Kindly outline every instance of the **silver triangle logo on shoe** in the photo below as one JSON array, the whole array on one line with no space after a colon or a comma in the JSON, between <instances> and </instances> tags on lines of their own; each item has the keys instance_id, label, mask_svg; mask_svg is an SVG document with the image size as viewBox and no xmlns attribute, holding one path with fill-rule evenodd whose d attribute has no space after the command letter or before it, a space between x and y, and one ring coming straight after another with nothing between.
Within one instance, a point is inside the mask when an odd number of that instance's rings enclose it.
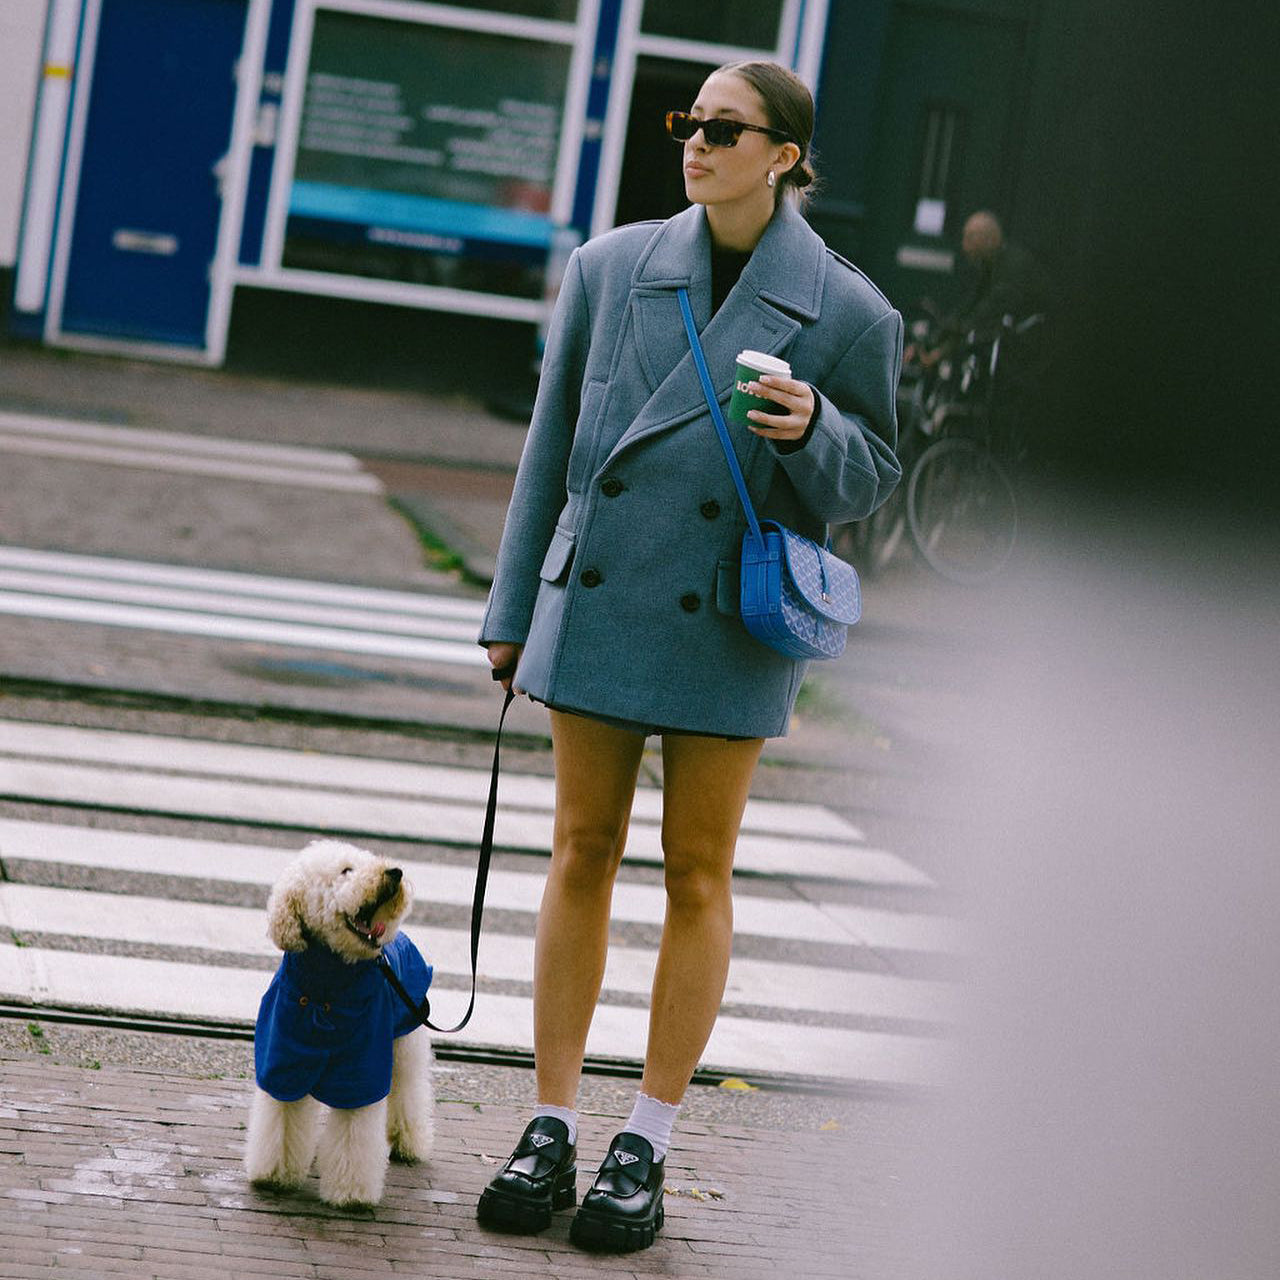
<instances>
[{"instance_id":1,"label":"silver triangle logo on shoe","mask_svg":"<svg viewBox=\"0 0 1280 1280\"><path fill-rule=\"evenodd\" d=\"M556 1140L553 1137L545 1134L537 1133L530 1136L530 1140L535 1147L541 1148L551 1144Z\"/></svg>"},{"instance_id":2,"label":"silver triangle logo on shoe","mask_svg":"<svg viewBox=\"0 0 1280 1280\"><path fill-rule=\"evenodd\" d=\"M617 1161L625 1167L636 1162L640 1159L636 1154L621 1150L615 1150L612 1154Z\"/></svg>"}]
</instances>

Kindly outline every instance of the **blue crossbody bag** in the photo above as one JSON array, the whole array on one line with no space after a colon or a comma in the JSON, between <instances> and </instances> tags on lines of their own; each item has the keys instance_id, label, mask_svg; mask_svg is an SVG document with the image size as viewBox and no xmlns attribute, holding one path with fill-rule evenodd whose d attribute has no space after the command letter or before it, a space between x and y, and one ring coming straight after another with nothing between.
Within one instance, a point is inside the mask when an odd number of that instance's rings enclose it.
<instances>
[{"instance_id":1,"label":"blue crossbody bag","mask_svg":"<svg viewBox=\"0 0 1280 1280\"><path fill-rule=\"evenodd\" d=\"M826 659L838 657L845 647L848 627L858 622L862 609L857 571L817 543L773 521L760 522L756 516L705 361L686 289L679 289L679 301L694 360L710 412L749 525L742 538L740 609L745 628L756 638L792 659Z\"/></svg>"}]
</instances>

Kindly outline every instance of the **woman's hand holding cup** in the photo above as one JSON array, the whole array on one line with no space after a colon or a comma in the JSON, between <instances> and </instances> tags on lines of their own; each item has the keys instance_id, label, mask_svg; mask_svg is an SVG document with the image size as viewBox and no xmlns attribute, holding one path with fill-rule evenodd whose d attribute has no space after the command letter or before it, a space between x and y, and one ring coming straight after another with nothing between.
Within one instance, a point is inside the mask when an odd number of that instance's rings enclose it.
<instances>
[{"instance_id":1,"label":"woman's hand holding cup","mask_svg":"<svg viewBox=\"0 0 1280 1280\"><path fill-rule=\"evenodd\" d=\"M800 439L805 435L813 414L815 403L813 389L809 384L777 375L764 374L747 385L752 394L774 401L786 410L785 414L752 409L746 415L751 421L747 429L767 439L789 441Z\"/></svg>"},{"instance_id":2,"label":"woman's hand holding cup","mask_svg":"<svg viewBox=\"0 0 1280 1280\"><path fill-rule=\"evenodd\" d=\"M734 387L728 410L729 418L745 426L755 434L774 441L792 441L802 438L807 431L814 409L814 393L809 384L792 379L790 364L782 358L749 349L739 353L736 363Z\"/></svg>"}]
</instances>

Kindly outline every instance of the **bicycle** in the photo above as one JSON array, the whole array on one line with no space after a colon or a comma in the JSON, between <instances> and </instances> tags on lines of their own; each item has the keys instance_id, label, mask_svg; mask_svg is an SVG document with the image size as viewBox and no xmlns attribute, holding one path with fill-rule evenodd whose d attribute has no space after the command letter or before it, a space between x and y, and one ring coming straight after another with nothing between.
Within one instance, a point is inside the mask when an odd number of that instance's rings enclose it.
<instances>
[{"instance_id":1,"label":"bicycle","mask_svg":"<svg viewBox=\"0 0 1280 1280\"><path fill-rule=\"evenodd\" d=\"M1018 322L1007 316L994 335L969 334L958 358L941 360L931 369L908 369L900 396L900 443L898 453L905 477L890 498L868 519L842 532L850 555L871 575L885 568L901 544L905 531L926 563L943 577L969 586L989 580L1005 566L1016 542L1019 509L1011 472L1016 470L1023 451L1018 432L1019 409L1025 388L1006 372L1000 379L1002 349L1009 337L1020 338L1044 321L1040 314Z\"/></svg>"},{"instance_id":2,"label":"bicycle","mask_svg":"<svg viewBox=\"0 0 1280 1280\"><path fill-rule=\"evenodd\" d=\"M832 531L833 546L837 553L853 562L868 576L879 574L888 566L901 544L907 531L906 486L901 481L886 500L867 519L843 525ZM930 411L932 379L918 361L908 359L904 365L897 395L898 441L896 453L905 478L914 459L928 442L926 427ZM925 343L929 330L929 322L921 319L912 325L913 349L920 349Z\"/></svg>"},{"instance_id":3,"label":"bicycle","mask_svg":"<svg viewBox=\"0 0 1280 1280\"><path fill-rule=\"evenodd\" d=\"M1026 387L1012 376L1000 377L1005 344L1027 334L1044 321L1038 313L1019 321L1007 315L993 336L970 334L960 366L956 399L934 414L935 439L913 463L907 480L906 511L912 539L927 564L944 577L965 585L981 584L1001 571L1012 552L1018 531L1018 504L1013 477L1025 451L1018 424Z\"/></svg>"}]
</instances>

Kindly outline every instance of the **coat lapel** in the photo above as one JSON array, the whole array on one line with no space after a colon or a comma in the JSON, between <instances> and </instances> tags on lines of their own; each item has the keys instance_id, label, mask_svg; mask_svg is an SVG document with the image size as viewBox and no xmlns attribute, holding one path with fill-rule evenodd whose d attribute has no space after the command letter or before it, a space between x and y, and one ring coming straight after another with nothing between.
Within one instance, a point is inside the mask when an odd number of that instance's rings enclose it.
<instances>
[{"instance_id":1,"label":"coat lapel","mask_svg":"<svg viewBox=\"0 0 1280 1280\"><path fill-rule=\"evenodd\" d=\"M740 278L715 316L711 318L710 236L703 207L694 206L664 224L637 265L632 279L631 305L638 360L652 395L612 448L601 470L638 442L686 422L706 411L701 385L691 355L678 302L678 288L687 288L706 359L721 404L727 404L732 388L735 357L743 348L783 354L804 321L817 318L826 264L824 245L796 210L784 203L770 224ZM748 431L729 424L740 456L759 440Z\"/></svg>"}]
</instances>

